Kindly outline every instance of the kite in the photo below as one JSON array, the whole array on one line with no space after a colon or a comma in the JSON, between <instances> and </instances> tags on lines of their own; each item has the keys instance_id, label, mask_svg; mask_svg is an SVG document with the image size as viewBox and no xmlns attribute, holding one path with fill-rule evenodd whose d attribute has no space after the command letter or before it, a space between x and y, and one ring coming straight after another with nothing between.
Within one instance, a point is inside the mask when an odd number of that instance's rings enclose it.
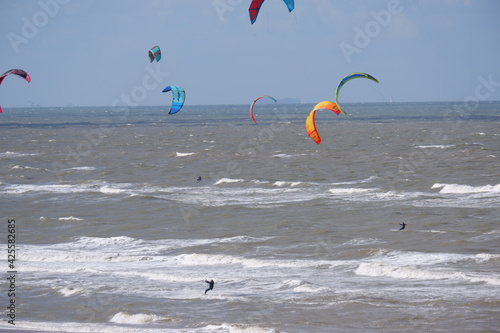
<instances>
[{"instance_id":1,"label":"kite","mask_svg":"<svg viewBox=\"0 0 500 333\"><path fill-rule=\"evenodd\" d=\"M333 102L328 101L324 101L317 104L310 113L306 120L305 126L307 133L312 140L317 144L321 143L321 139L316 127L315 121L315 117L316 111L321 110L328 110L333 112L338 115L341 111L337 104Z\"/></svg>"},{"instance_id":2,"label":"kite","mask_svg":"<svg viewBox=\"0 0 500 333\"><path fill-rule=\"evenodd\" d=\"M161 51L159 47L160 46L155 46L148 51L148 55L150 59L150 62L153 62L153 60L156 60L157 63L161 58Z\"/></svg>"},{"instance_id":3,"label":"kite","mask_svg":"<svg viewBox=\"0 0 500 333\"><path fill-rule=\"evenodd\" d=\"M185 99L185 91L182 87L176 86L168 86L161 92L165 92L172 91L172 97L173 99L171 107L169 114L174 114L178 112L182 107L184 103Z\"/></svg>"},{"instance_id":4,"label":"kite","mask_svg":"<svg viewBox=\"0 0 500 333\"><path fill-rule=\"evenodd\" d=\"M265 0L253 0L250 5L249 8L250 19L252 24L255 23L256 20L261 7L264 1ZM294 0L283 0L287 7L290 13L294 8Z\"/></svg>"},{"instance_id":5,"label":"kite","mask_svg":"<svg viewBox=\"0 0 500 333\"><path fill-rule=\"evenodd\" d=\"M267 97L271 99L275 102L277 102L278 101L274 98L268 95L264 95L254 99L250 107L250 116L252 120L256 123L257 123L254 116L254 106L256 102L262 98Z\"/></svg>"},{"instance_id":6,"label":"kite","mask_svg":"<svg viewBox=\"0 0 500 333\"><path fill-rule=\"evenodd\" d=\"M0 85L3 81L8 75L13 74L17 75L23 78L28 82L32 81L31 80L31 79L28 73L27 74L24 70L18 69L12 69L7 71L0 76ZM0 105L0 113L2 113L2 109Z\"/></svg>"},{"instance_id":7,"label":"kite","mask_svg":"<svg viewBox=\"0 0 500 333\"><path fill-rule=\"evenodd\" d=\"M345 115L346 113L341 109L338 98L339 96L340 89L349 81L356 78L364 78L369 79L377 83L380 83L377 79L370 75L365 73L361 73L357 72L358 73L352 73L342 79L339 84L336 90L335 97L336 102L339 109L340 109L341 113Z\"/></svg>"},{"instance_id":8,"label":"kite","mask_svg":"<svg viewBox=\"0 0 500 333\"><path fill-rule=\"evenodd\" d=\"M12 69L7 71L0 76L0 85L5 78L7 76L10 74L15 74L23 78L28 82L32 81L31 80L30 76L24 70L18 69Z\"/></svg>"}]
</instances>

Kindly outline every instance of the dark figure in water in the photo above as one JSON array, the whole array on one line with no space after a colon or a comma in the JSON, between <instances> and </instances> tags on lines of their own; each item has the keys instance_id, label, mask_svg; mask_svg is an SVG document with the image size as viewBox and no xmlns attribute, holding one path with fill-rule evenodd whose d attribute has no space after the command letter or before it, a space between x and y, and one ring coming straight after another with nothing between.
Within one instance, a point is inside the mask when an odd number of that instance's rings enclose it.
<instances>
[{"instance_id":1,"label":"dark figure in water","mask_svg":"<svg viewBox=\"0 0 500 333\"><path fill-rule=\"evenodd\" d=\"M201 178L203 177L199 176L198 175L197 182L199 182L203 179Z\"/></svg>"},{"instance_id":2,"label":"dark figure in water","mask_svg":"<svg viewBox=\"0 0 500 333\"><path fill-rule=\"evenodd\" d=\"M403 223L399 223L399 225L402 227L398 230L402 230L405 229L406 224L405 223L404 221Z\"/></svg>"},{"instance_id":3,"label":"dark figure in water","mask_svg":"<svg viewBox=\"0 0 500 333\"><path fill-rule=\"evenodd\" d=\"M209 284L209 289L208 287L205 291L205 295L208 291L213 290L214 286L214 282L213 280L209 281L205 280L205 282Z\"/></svg>"}]
</instances>

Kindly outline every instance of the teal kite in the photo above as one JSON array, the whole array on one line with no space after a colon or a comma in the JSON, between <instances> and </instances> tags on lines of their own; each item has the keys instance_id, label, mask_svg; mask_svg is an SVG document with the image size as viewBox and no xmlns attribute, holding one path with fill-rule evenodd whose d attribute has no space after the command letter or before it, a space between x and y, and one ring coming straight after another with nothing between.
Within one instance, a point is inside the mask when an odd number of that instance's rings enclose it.
<instances>
[{"instance_id":1,"label":"teal kite","mask_svg":"<svg viewBox=\"0 0 500 333\"><path fill-rule=\"evenodd\" d=\"M171 107L169 114L174 114L178 112L183 106L185 99L185 91L182 87L176 86L168 86L161 92L165 92L172 91L172 97L173 99Z\"/></svg>"},{"instance_id":2,"label":"teal kite","mask_svg":"<svg viewBox=\"0 0 500 333\"><path fill-rule=\"evenodd\" d=\"M157 63L161 58L161 51L159 47L160 46L155 46L148 51L148 55L150 59L150 62L153 62L153 60L156 60Z\"/></svg>"}]
</instances>

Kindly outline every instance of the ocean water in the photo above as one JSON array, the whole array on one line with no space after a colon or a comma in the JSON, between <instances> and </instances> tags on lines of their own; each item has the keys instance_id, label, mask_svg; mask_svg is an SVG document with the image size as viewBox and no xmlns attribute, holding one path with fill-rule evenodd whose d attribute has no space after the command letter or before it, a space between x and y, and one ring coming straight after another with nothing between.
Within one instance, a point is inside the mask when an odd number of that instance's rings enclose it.
<instances>
[{"instance_id":1,"label":"ocean water","mask_svg":"<svg viewBox=\"0 0 500 333\"><path fill-rule=\"evenodd\" d=\"M452 103L414 103L346 104L347 116L318 111L316 122L323 141L319 146L308 138L303 125L312 105L257 104L255 125L248 116L248 105L188 106L172 117L161 107L113 108L7 108L0 116L0 207L3 275L0 300L4 309L0 329L62 332L391 332L411 331L470 332L500 332L500 101L472 104ZM7 256L11 234L15 235L15 260ZM214 279L216 287L205 295L206 280ZM406 222L405 230L398 231L400 222ZM14 299L15 311L6 309ZM14 287L15 297L8 293Z\"/></svg>"}]
</instances>

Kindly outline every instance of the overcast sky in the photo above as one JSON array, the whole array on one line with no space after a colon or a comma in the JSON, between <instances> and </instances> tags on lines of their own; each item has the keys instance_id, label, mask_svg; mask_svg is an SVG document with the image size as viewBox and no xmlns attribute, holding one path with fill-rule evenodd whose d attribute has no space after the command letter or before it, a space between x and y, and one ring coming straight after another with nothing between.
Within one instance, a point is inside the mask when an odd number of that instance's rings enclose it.
<instances>
[{"instance_id":1,"label":"overcast sky","mask_svg":"<svg viewBox=\"0 0 500 333\"><path fill-rule=\"evenodd\" d=\"M463 101L475 97L480 100L500 100L500 0L295 0L295 9L290 14L282 0L265 0L255 25L250 23L248 11L249 0L0 0L1 19L0 24L0 73L12 68L22 68L32 76L32 82L28 83L17 77L8 77L0 87L0 103L3 108L25 106L30 102L45 106L161 105L170 103L170 96L161 92L167 85L180 85L186 89L186 105L213 104L248 104L257 96L267 94L279 99L287 97L298 98L305 104L334 99L334 91L341 78L352 72L366 72L380 80L379 85L367 80L355 80L343 87L342 102L435 101ZM162 61L150 65L147 50L157 44L162 48Z\"/></svg>"}]
</instances>

